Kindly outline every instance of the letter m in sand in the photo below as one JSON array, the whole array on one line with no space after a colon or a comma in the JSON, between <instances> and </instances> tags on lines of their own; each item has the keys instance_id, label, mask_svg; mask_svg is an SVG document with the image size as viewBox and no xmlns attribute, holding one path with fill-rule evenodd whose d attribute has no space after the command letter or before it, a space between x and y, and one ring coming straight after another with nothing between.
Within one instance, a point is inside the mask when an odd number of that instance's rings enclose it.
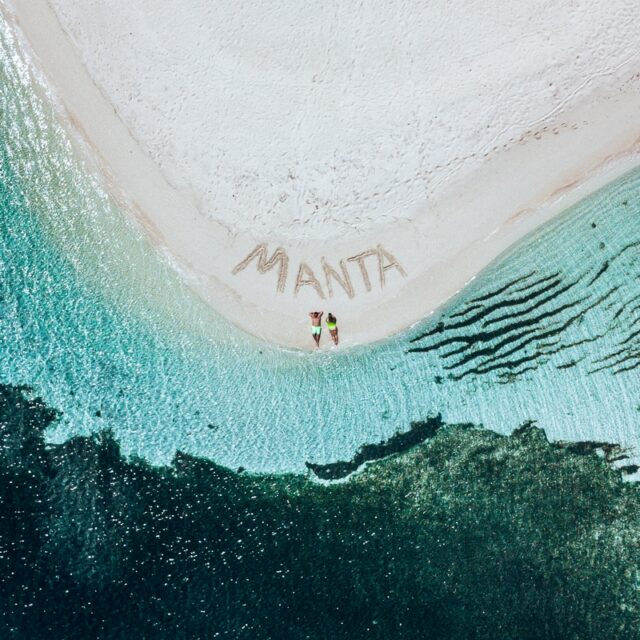
<instances>
[{"instance_id":1,"label":"letter m in sand","mask_svg":"<svg viewBox=\"0 0 640 640\"><path fill-rule=\"evenodd\" d=\"M259 273L264 274L278 264L278 276L277 291L281 293L284 292L287 276L289 259L287 253L282 247L278 247L269 259L268 256L267 245L263 243L258 245L251 251L247 257L234 267L232 274L236 274L243 270L256 258L258 259L257 269Z\"/></svg>"}]
</instances>

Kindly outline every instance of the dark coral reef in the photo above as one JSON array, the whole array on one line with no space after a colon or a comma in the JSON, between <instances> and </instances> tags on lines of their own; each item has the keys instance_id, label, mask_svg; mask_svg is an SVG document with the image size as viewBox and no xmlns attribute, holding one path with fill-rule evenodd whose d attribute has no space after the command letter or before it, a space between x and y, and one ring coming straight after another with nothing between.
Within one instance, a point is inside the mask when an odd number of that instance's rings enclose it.
<instances>
[{"instance_id":1,"label":"dark coral reef","mask_svg":"<svg viewBox=\"0 0 640 640\"><path fill-rule=\"evenodd\" d=\"M640 638L639 489L590 448L573 450L548 443L543 431L530 424L508 437L467 426L442 426L420 445L370 465L344 482L323 485L301 476L259 476L235 473L209 462L178 454L171 468L154 468L139 460L125 460L110 433L73 439L61 445L45 446L42 433L57 414L23 388L0 386L0 637L25 639L106 638L358 639L435 639Z\"/></svg>"}]
</instances>

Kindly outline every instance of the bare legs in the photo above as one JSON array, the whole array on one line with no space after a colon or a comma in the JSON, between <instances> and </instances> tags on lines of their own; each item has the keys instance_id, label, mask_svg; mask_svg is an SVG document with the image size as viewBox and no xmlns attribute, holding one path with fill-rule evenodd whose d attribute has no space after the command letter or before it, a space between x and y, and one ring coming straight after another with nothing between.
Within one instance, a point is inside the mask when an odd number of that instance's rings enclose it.
<instances>
[{"instance_id":1,"label":"bare legs","mask_svg":"<svg viewBox=\"0 0 640 640\"><path fill-rule=\"evenodd\" d=\"M335 345L337 346L339 342L338 331L337 327L336 329L330 330L330 334Z\"/></svg>"}]
</instances>

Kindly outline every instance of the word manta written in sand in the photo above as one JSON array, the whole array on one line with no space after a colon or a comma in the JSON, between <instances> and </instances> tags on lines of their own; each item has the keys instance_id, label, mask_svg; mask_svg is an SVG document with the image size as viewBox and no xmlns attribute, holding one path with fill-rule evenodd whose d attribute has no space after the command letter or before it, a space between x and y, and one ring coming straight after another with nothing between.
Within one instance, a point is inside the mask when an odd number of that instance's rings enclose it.
<instances>
[{"instance_id":1,"label":"word manta written in sand","mask_svg":"<svg viewBox=\"0 0 640 640\"><path fill-rule=\"evenodd\" d=\"M320 268L316 271L304 261L299 262L293 290L294 297L304 287L311 287L321 299L326 299L325 289L329 297L333 297L335 284L341 287L350 299L356 295L348 265L354 265L360 275L367 293L372 290L371 278L368 269L375 263L380 287L385 288L388 272L395 269L403 278L408 275L395 257L379 244L377 246L347 258L341 259L338 263L339 270L329 263L324 256L320 258ZM290 259L285 249L278 246L270 257L267 244L258 244L231 272L235 275L242 271L255 261L258 273L263 274L277 268L278 277L276 284L276 291L281 294L286 290L287 280L289 273ZM324 281L324 288L316 272Z\"/></svg>"}]
</instances>

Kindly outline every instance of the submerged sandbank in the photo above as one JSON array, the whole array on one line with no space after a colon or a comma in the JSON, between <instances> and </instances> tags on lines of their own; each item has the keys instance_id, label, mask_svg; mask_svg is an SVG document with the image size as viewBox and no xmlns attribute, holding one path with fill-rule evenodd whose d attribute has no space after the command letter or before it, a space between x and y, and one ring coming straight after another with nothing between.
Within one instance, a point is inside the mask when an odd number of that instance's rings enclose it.
<instances>
[{"instance_id":1,"label":"submerged sandbank","mask_svg":"<svg viewBox=\"0 0 640 640\"><path fill-rule=\"evenodd\" d=\"M339 315L343 345L373 341L405 328L436 309L514 242L573 203L638 163L640 90L635 73L638 60L615 61L606 71L585 79L581 92L568 92L558 108L529 124L514 138L481 152L467 172L440 173L441 189L427 201L415 202L397 215L380 215L377 224L360 225L354 220L350 231L328 237L312 225L310 234L288 234L276 225L272 233L252 233L202 209L202 200L191 186L174 188L139 139L140 133L123 121L121 105L113 104L83 64L83 52L78 51L47 0L11 1L11 14L19 31L23 33L60 103L62 117L78 137L79 146L105 177L109 190L147 233L149 237L208 303L243 329L267 340L291 347L309 347L306 312L315 306ZM525 93L526 99L545 106L549 96ZM365 172L368 158L360 158Z\"/></svg>"}]
</instances>

